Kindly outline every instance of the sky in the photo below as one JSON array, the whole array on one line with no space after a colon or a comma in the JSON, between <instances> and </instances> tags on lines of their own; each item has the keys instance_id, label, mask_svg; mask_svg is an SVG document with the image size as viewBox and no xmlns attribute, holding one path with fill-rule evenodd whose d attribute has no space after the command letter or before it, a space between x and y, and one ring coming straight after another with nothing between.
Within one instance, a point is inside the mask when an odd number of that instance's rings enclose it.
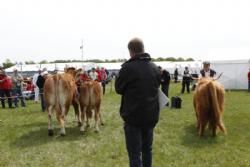
<instances>
[{"instance_id":1,"label":"sky","mask_svg":"<svg viewBox=\"0 0 250 167\"><path fill-rule=\"evenodd\" d=\"M50 61L57 60L64 60L82 59L81 43L83 40L83 60L96 59L118 59L129 58L129 54L127 50L127 44L129 40L135 37L139 37L144 41L145 49L153 58L162 57L174 57L193 58L196 60L221 60L250 59L250 0L0 0L0 64L9 58L12 62L36 61L37 62L44 60Z\"/></svg>"}]
</instances>

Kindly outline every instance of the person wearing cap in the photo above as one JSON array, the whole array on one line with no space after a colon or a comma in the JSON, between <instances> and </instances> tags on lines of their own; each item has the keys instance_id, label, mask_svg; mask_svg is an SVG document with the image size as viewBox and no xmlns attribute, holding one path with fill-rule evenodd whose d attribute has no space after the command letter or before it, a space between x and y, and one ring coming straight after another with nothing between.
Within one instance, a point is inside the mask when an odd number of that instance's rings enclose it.
<instances>
[{"instance_id":1,"label":"person wearing cap","mask_svg":"<svg viewBox=\"0 0 250 167\"><path fill-rule=\"evenodd\" d=\"M210 62L206 61L204 61L203 64L203 68L200 72L200 78L204 77L208 77L213 78L215 77L216 73L213 69L210 69Z\"/></svg>"},{"instance_id":2,"label":"person wearing cap","mask_svg":"<svg viewBox=\"0 0 250 167\"><path fill-rule=\"evenodd\" d=\"M249 67L248 78L248 92L250 92L250 69Z\"/></svg>"},{"instance_id":3,"label":"person wearing cap","mask_svg":"<svg viewBox=\"0 0 250 167\"><path fill-rule=\"evenodd\" d=\"M8 107L11 108L12 108L11 90L12 85L11 80L5 73L5 71L1 70L0 71L0 96L2 108L5 108L5 96L7 97L8 101Z\"/></svg>"},{"instance_id":4,"label":"person wearing cap","mask_svg":"<svg viewBox=\"0 0 250 167\"><path fill-rule=\"evenodd\" d=\"M13 73L11 77L12 81L12 88L13 96L15 96L14 101L15 107L18 107L18 99L22 100L21 101L21 106L24 107L26 106L24 100L23 93L22 95L23 83L23 78L21 74L19 74L17 69L15 69L14 68Z\"/></svg>"},{"instance_id":5,"label":"person wearing cap","mask_svg":"<svg viewBox=\"0 0 250 167\"><path fill-rule=\"evenodd\" d=\"M45 110L46 108L44 99L43 94L43 89L45 81L47 77L48 73L47 71L43 71L38 77L36 84L38 86L39 90L40 97L41 101L41 107L43 112L45 112Z\"/></svg>"}]
</instances>

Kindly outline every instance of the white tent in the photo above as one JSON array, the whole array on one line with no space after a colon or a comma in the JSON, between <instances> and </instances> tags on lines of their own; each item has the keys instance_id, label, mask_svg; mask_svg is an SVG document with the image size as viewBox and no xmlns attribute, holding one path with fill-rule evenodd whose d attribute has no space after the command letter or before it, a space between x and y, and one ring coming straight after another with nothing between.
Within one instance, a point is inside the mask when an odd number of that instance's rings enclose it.
<instances>
[{"instance_id":1,"label":"white tent","mask_svg":"<svg viewBox=\"0 0 250 167\"><path fill-rule=\"evenodd\" d=\"M218 81L222 83L224 85L225 89L247 89L248 87L248 83L247 74L249 70L250 66L250 60L230 60L228 61L215 61L211 62L211 68L215 70L217 72L217 76L221 73L223 73L219 80Z\"/></svg>"}]
</instances>

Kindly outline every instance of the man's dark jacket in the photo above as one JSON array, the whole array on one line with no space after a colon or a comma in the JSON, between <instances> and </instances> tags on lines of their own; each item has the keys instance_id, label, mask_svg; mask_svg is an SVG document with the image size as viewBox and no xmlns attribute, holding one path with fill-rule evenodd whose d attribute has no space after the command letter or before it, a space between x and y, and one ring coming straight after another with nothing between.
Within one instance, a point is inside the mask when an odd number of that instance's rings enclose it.
<instances>
[{"instance_id":1,"label":"man's dark jacket","mask_svg":"<svg viewBox=\"0 0 250 167\"><path fill-rule=\"evenodd\" d=\"M158 94L158 90L160 83L160 72L157 66L153 63L151 61L150 55L146 53L142 53L144 54L139 54L133 57L122 65L122 67L116 80L115 87L117 93L122 95L120 110L120 114L125 122L131 125L143 127L154 127L159 119L159 109Z\"/></svg>"}]
</instances>

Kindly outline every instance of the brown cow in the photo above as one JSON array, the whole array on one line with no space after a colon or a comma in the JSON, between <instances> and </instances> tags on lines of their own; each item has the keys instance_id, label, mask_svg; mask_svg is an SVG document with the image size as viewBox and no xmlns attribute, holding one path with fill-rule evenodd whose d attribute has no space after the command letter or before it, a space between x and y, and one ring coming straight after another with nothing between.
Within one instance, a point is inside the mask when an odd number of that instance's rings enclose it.
<instances>
[{"instance_id":1,"label":"brown cow","mask_svg":"<svg viewBox=\"0 0 250 167\"><path fill-rule=\"evenodd\" d=\"M82 83L81 82L79 97L80 106L81 112L81 116L82 124L80 128L80 131L83 132L85 131L84 120L85 122L85 116L87 121L86 120L87 128L89 125L89 120L92 116L92 110L94 110L95 118L95 131L98 132L99 130L99 123L103 124L101 116L100 110L102 95L102 89L100 83L96 81L86 81Z\"/></svg>"},{"instance_id":2,"label":"brown cow","mask_svg":"<svg viewBox=\"0 0 250 167\"><path fill-rule=\"evenodd\" d=\"M64 121L65 123L65 117L67 114L71 103L74 106L75 112L78 118L79 123L80 122L79 109L79 103L76 96L76 90L77 88L75 82L75 76L77 72L74 68L69 68L67 69L66 69L64 74L56 74L46 79L44 86L44 96L46 107L46 109L48 113L48 135L51 136L53 135L52 120L52 114L55 109L56 113L56 116L61 128L60 133L62 136L66 135Z\"/></svg>"},{"instance_id":3,"label":"brown cow","mask_svg":"<svg viewBox=\"0 0 250 167\"><path fill-rule=\"evenodd\" d=\"M193 102L196 114L197 120L197 127L200 136L203 136L206 125L209 124L209 129L213 130L212 131L212 135L216 137L216 130L218 126L222 132L226 133L226 131L222 120L222 116L224 109L224 88L220 83L213 79L207 78L203 78L198 81L198 84L194 94Z\"/></svg>"}]
</instances>

